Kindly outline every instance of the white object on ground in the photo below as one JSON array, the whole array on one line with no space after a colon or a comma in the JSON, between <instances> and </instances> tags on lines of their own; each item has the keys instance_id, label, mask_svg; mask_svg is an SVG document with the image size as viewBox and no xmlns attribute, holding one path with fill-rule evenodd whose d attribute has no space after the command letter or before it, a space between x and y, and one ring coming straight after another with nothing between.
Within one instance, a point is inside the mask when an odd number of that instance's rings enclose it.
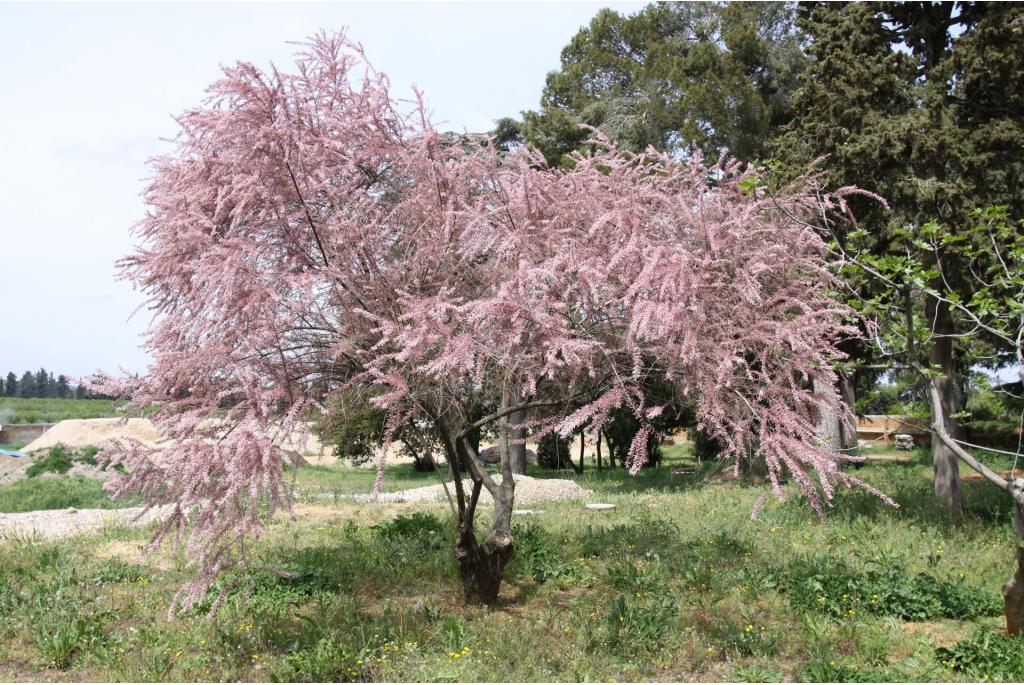
<instances>
[{"instance_id":1,"label":"white object on ground","mask_svg":"<svg viewBox=\"0 0 1024 685\"><path fill-rule=\"evenodd\" d=\"M517 474L514 478L516 483L515 496L516 503L524 505L546 501L571 500L586 499L593 495L591 491L584 489L574 481L565 479L539 479ZM433 485L402 491L380 494L376 501L380 503L399 502L426 502L445 501L444 487L438 483ZM355 501L370 503L375 501L372 494L358 494L351 496ZM492 503L493 499L485 487L481 492L480 503ZM463 482L464 489L468 492L472 489L472 482L466 478ZM448 483L448 488L454 498L454 483ZM494 478L496 482L501 482L501 476L497 474Z\"/></svg>"},{"instance_id":2,"label":"white object on ground","mask_svg":"<svg viewBox=\"0 0 1024 685\"><path fill-rule=\"evenodd\" d=\"M612 510L616 508L616 504L604 503L587 503L584 508L595 511L599 511Z\"/></svg>"}]
</instances>

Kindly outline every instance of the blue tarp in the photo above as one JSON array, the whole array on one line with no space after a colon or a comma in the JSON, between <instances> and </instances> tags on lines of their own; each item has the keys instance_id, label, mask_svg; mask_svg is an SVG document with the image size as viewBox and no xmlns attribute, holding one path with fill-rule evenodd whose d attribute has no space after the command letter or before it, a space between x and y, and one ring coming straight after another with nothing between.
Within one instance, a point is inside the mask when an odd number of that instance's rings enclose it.
<instances>
[{"instance_id":1,"label":"blue tarp","mask_svg":"<svg viewBox=\"0 0 1024 685\"><path fill-rule=\"evenodd\" d=\"M0 449L0 455L10 456L17 457L22 457L27 456L23 453L18 451Z\"/></svg>"}]
</instances>

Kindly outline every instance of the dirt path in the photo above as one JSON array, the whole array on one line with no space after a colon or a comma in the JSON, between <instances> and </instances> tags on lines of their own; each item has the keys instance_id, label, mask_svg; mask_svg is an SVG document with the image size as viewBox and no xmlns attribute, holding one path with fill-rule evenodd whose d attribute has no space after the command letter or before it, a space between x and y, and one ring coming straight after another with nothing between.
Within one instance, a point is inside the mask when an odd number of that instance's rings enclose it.
<instances>
[{"instance_id":1,"label":"dirt path","mask_svg":"<svg viewBox=\"0 0 1024 685\"><path fill-rule=\"evenodd\" d=\"M55 540L90 532L94 532L111 525L142 526L160 520L170 512L170 505L144 513L141 507L118 509L92 509L78 510L73 508L57 510L45 510L22 513L0 514L0 541L7 539L34 539Z\"/></svg>"}]
</instances>

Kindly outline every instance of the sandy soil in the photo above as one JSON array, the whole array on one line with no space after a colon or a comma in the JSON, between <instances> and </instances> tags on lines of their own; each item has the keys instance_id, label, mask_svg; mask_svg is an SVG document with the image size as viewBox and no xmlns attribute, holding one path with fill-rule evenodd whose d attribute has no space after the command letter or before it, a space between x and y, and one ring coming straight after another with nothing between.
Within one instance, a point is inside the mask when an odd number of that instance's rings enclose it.
<instances>
[{"instance_id":1,"label":"sandy soil","mask_svg":"<svg viewBox=\"0 0 1024 685\"><path fill-rule=\"evenodd\" d=\"M99 530L110 525L143 526L155 521L160 520L170 512L170 505L143 513L143 508L77 510L73 508L61 510L46 510L23 513L0 514L0 540L11 538L23 539L28 538L57 539Z\"/></svg>"},{"instance_id":2,"label":"sandy soil","mask_svg":"<svg viewBox=\"0 0 1024 685\"><path fill-rule=\"evenodd\" d=\"M142 418L132 418L127 420L116 418L66 420L58 423L34 441L24 447L21 451L27 453L48 449L59 443L75 449L91 446L101 447L116 440L134 439L148 446L155 446L161 443L161 437L157 429L150 420ZM279 444L283 449L297 452L305 456L320 457L329 454L329 449L325 448L315 436L305 437L297 432L283 437Z\"/></svg>"},{"instance_id":3,"label":"sandy soil","mask_svg":"<svg viewBox=\"0 0 1024 685\"><path fill-rule=\"evenodd\" d=\"M514 479L516 484L515 493L515 501L517 506L549 501L566 500L582 500L593 496L593 492L583 488L574 481L565 479L536 479L525 475L521 476L517 475ZM445 497L444 487L439 483L433 485L407 490L389 493L381 493L376 501L382 503L409 502L424 502L443 501ZM359 494L351 496L358 502L371 502L375 501L371 494ZM480 497L480 503L490 503L494 500L485 488ZM463 485L466 490L472 489L472 482L464 479ZM501 475L495 475L495 481L501 483ZM454 493L454 486L449 482L448 489Z\"/></svg>"}]
</instances>

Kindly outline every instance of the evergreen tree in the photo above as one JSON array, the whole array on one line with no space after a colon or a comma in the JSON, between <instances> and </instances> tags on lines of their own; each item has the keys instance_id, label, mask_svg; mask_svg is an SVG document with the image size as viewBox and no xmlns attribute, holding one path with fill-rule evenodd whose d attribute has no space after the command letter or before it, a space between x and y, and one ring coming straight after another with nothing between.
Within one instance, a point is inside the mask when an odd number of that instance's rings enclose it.
<instances>
[{"instance_id":1,"label":"evergreen tree","mask_svg":"<svg viewBox=\"0 0 1024 685\"><path fill-rule=\"evenodd\" d=\"M24 398L36 397L36 378L30 371L26 371L21 378L17 385L18 391L18 396Z\"/></svg>"},{"instance_id":2,"label":"evergreen tree","mask_svg":"<svg viewBox=\"0 0 1024 685\"><path fill-rule=\"evenodd\" d=\"M928 258L930 244L915 238L914 232L936 223L951 241L971 224L974 209L1004 204L1014 216L1024 216L1024 196L1018 191L1024 181L1024 7L1014 3L818 3L802 5L800 24L810 38L810 64L792 101L800 116L774 144L776 157L795 174L813 159L829 155L821 164L828 187L855 185L885 196L890 208L863 198L853 206L869 242L865 248L881 258L898 259L909 253ZM943 372L939 384L949 433L956 435L955 417L962 409L959 372L971 362L966 342L956 342L957 322L946 304L929 297L917 305L927 330L933 331L930 348L921 351L930 366ZM937 439L933 444L936 493L958 517L962 511L956 456ZM943 273L934 272L930 277L970 298L970 285L949 268ZM851 287L870 298L871 284L852 282Z\"/></svg>"},{"instance_id":3,"label":"evergreen tree","mask_svg":"<svg viewBox=\"0 0 1024 685\"><path fill-rule=\"evenodd\" d=\"M590 135L578 125L591 124L633 150L651 145L664 150L703 150L706 156L717 157L722 148L728 148L733 156L747 160L764 155L767 141L793 117L789 99L805 63L791 3L719 3L683 2L650 4L630 17L605 8L563 48L560 69L548 74L539 112L525 112L522 128L525 139L543 152L549 163L557 164Z\"/></svg>"},{"instance_id":4,"label":"evergreen tree","mask_svg":"<svg viewBox=\"0 0 1024 685\"><path fill-rule=\"evenodd\" d=\"M68 378L62 374L57 377L56 386L56 396L63 399L69 398L70 393L70 388Z\"/></svg>"},{"instance_id":5,"label":"evergreen tree","mask_svg":"<svg viewBox=\"0 0 1024 685\"><path fill-rule=\"evenodd\" d=\"M6 378L6 382L4 391L4 395L8 397L12 397L16 396L17 390L17 377L13 372L9 372Z\"/></svg>"},{"instance_id":6,"label":"evergreen tree","mask_svg":"<svg viewBox=\"0 0 1024 685\"><path fill-rule=\"evenodd\" d=\"M48 396L49 380L50 377L47 371L42 367L35 373L35 385L33 397L44 398Z\"/></svg>"}]
</instances>

